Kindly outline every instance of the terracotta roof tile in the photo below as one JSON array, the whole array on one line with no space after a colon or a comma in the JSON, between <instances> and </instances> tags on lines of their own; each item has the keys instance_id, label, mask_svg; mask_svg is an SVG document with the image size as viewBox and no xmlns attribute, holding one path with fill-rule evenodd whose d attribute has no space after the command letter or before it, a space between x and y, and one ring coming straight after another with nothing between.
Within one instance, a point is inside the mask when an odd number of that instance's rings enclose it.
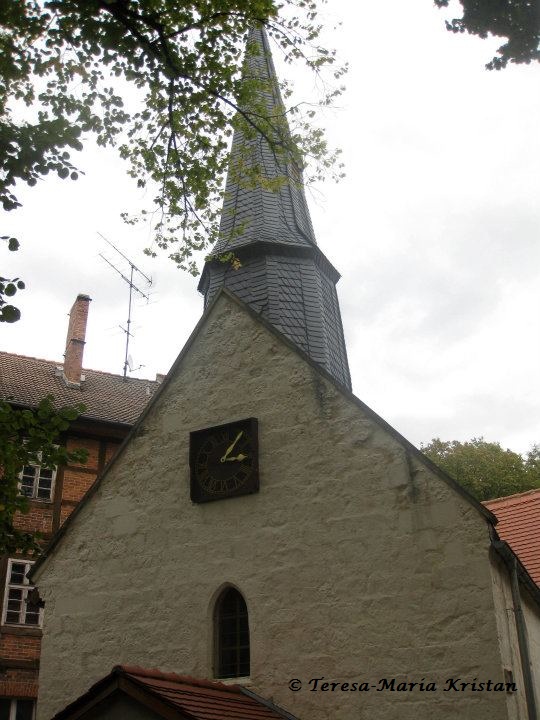
<instances>
[{"instance_id":1,"label":"terracotta roof tile","mask_svg":"<svg viewBox=\"0 0 540 720\"><path fill-rule=\"evenodd\" d=\"M229 684L196 679L192 677L128 666L118 666L117 670L135 680L156 695L169 702L180 710L189 713L199 720L283 720L284 715L244 693L242 687L236 684Z\"/></svg>"},{"instance_id":2,"label":"terracotta roof tile","mask_svg":"<svg viewBox=\"0 0 540 720\"><path fill-rule=\"evenodd\" d=\"M540 488L526 492L488 501L483 504L496 515L498 522L496 528L500 538L509 544L520 560L533 580L540 586Z\"/></svg>"},{"instance_id":3,"label":"terracotta roof tile","mask_svg":"<svg viewBox=\"0 0 540 720\"><path fill-rule=\"evenodd\" d=\"M87 408L83 417L100 421L132 425L139 416L158 385L155 381L130 378L126 381L119 375L84 368L82 372L85 378L80 387L68 387L56 369L63 364L52 361L3 352L0 352L0 398L22 406L33 407L48 394L53 394L57 408L82 402Z\"/></svg>"},{"instance_id":4,"label":"terracotta roof tile","mask_svg":"<svg viewBox=\"0 0 540 720\"><path fill-rule=\"evenodd\" d=\"M149 696L165 703L167 707L177 709L179 718L190 718L198 720L297 720L292 715L237 684L226 684L222 682L197 679L192 677L153 669L149 670L134 666L116 666L110 675L96 683L90 690L55 716L54 720L69 720L73 717L79 717L82 708L90 709L98 697L103 698L107 688L111 688L116 678L122 678L128 682L128 687L123 686L129 695L129 684L149 693Z\"/></svg>"}]
</instances>

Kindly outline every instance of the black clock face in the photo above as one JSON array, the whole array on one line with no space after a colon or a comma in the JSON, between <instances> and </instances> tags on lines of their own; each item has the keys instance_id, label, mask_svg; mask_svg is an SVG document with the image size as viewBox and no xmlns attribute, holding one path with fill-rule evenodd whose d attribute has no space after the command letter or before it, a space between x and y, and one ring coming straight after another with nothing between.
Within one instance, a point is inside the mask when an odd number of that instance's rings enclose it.
<instances>
[{"instance_id":1,"label":"black clock face","mask_svg":"<svg viewBox=\"0 0 540 720\"><path fill-rule=\"evenodd\" d=\"M256 492L258 488L258 463L257 420L249 419L190 433L191 499L195 502L202 502Z\"/></svg>"}]
</instances>

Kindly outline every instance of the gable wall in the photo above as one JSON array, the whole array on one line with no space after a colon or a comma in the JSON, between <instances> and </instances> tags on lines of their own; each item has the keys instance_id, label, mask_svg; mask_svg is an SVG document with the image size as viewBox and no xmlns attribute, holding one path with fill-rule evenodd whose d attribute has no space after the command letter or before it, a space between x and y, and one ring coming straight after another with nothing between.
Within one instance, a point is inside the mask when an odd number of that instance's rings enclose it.
<instances>
[{"instance_id":1,"label":"gable wall","mask_svg":"<svg viewBox=\"0 0 540 720\"><path fill-rule=\"evenodd\" d=\"M102 702L88 710L78 717L78 720L163 720L163 716L158 714L145 706L122 693L118 693L108 697Z\"/></svg>"},{"instance_id":2,"label":"gable wall","mask_svg":"<svg viewBox=\"0 0 540 720\"><path fill-rule=\"evenodd\" d=\"M224 583L233 583L244 593L249 611L252 651L251 688L302 718L335 720L432 717L481 720L507 718L504 693L442 692L446 678L502 680L488 555L489 539L486 523L472 506L416 460L408 459L401 445L278 338L224 294L214 306L176 372L93 497L73 520L66 536L37 576L46 605L38 719L45 720L121 662L212 678L212 603ZM259 494L194 506L189 499L188 447L189 431L251 416L259 418L261 489ZM333 692L309 691L309 679L323 676L329 681L378 683L381 678L438 683L438 692ZM292 677L303 680L303 690L291 693L287 684Z\"/></svg>"}]
</instances>

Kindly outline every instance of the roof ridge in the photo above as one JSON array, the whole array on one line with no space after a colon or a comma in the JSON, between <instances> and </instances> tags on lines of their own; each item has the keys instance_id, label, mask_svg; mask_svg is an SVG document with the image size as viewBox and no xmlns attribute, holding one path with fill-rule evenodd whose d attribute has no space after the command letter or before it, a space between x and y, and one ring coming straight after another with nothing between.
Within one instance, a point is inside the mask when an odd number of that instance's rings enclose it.
<instances>
[{"instance_id":1,"label":"roof ridge","mask_svg":"<svg viewBox=\"0 0 540 720\"><path fill-rule=\"evenodd\" d=\"M102 370L98 370L91 368L86 368L82 367L82 372L90 372L103 375L107 375L113 377L123 379L123 374L112 373L108 371ZM141 378L132 376L127 379L130 381L142 382L146 382L156 384L157 382L155 379L153 380L149 378Z\"/></svg>"},{"instance_id":2,"label":"roof ridge","mask_svg":"<svg viewBox=\"0 0 540 720\"><path fill-rule=\"evenodd\" d=\"M160 717L180 717L192 720L200 720L214 718L237 720L248 718L296 720L299 719L276 706L270 701L236 684L231 684L164 671L128 665L115 665L107 676L95 683L83 694L54 716L54 720L72 720L90 711L105 699L113 696L118 690L129 696L133 688L139 692L135 698L144 706L155 709ZM160 702L158 707L154 706L154 701Z\"/></svg>"},{"instance_id":3,"label":"roof ridge","mask_svg":"<svg viewBox=\"0 0 540 720\"><path fill-rule=\"evenodd\" d=\"M532 489L518 493L506 496L503 496L484 501L482 504L488 507L493 503L503 502L508 501L515 500L527 496L531 496L537 493L540 493L540 488L532 488Z\"/></svg>"},{"instance_id":4,"label":"roof ridge","mask_svg":"<svg viewBox=\"0 0 540 720\"><path fill-rule=\"evenodd\" d=\"M151 679L157 679L188 684L196 687L200 687L241 694L240 686L236 683L226 684L218 680L213 681L194 677L187 675L180 675L174 672L162 671L156 668L147 669L139 666L119 665L112 670L119 672L140 677L145 677Z\"/></svg>"},{"instance_id":5,"label":"roof ridge","mask_svg":"<svg viewBox=\"0 0 540 720\"><path fill-rule=\"evenodd\" d=\"M0 350L0 354L2 355L15 357L23 359L36 360L41 362L45 362L51 364L64 364L60 361L51 360L44 358L40 358L35 356L31 356L5 351Z\"/></svg>"},{"instance_id":6,"label":"roof ridge","mask_svg":"<svg viewBox=\"0 0 540 720\"><path fill-rule=\"evenodd\" d=\"M0 355L18 358L25 360L31 360L47 364L55 367L62 366L64 364L62 360L52 360L38 357L19 354L0 350ZM121 379L124 375L104 370L99 370L87 367L83 367L82 372L87 372L95 373ZM129 380L139 382L157 383L156 379L134 377L130 377Z\"/></svg>"}]
</instances>

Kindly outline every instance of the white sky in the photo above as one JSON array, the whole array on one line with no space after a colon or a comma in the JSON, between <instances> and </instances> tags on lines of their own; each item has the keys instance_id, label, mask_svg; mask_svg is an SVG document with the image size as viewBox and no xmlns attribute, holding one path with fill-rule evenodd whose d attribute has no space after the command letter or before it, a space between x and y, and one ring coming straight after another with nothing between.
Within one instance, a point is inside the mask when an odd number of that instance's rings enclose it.
<instances>
[{"instance_id":1,"label":"white sky","mask_svg":"<svg viewBox=\"0 0 540 720\"><path fill-rule=\"evenodd\" d=\"M540 249L538 191L540 94L538 64L490 73L483 68L500 42L450 34L444 28L444 15L427 0L372 2L368 0L332 0L332 21L342 21L342 28L328 33L331 43L351 66L340 108L324 118L330 141L342 148L348 177L337 186L325 185L311 193L310 206L319 246L343 275L338 287L355 393L416 445L436 437L464 440L481 435L522 453L540 439L539 330ZM202 313L202 298L196 291L197 280L178 270L164 257L151 261L141 253L150 240L148 230L125 227L118 214L150 201L135 188L113 150L90 148L75 161L87 174L76 182L47 179L32 189L21 188L22 208L5 215L2 234L12 233L23 243L19 253L3 253L3 270L22 276L29 288L16 298L24 316L18 324L0 326L2 350L61 361L64 346L68 312L78 292L92 296L84 366L122 373L125 338L118 325L126 325L127 285L98 257L101 251L125 272L126 268L96 233L102 232L153 279L150 305L135 301L131 352L140 377L167 371Z\"/></svg>"}]
</instances>

